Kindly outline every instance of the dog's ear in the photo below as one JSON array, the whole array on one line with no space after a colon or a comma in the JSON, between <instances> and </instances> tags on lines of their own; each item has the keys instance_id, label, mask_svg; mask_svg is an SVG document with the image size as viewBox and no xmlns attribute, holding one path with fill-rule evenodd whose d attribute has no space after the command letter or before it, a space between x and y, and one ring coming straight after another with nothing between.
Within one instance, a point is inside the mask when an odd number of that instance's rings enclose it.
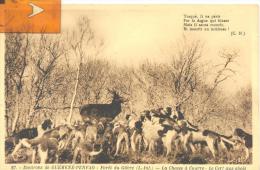
<instances>
[{"instance_id":1,"label":"dog's ear","mask_svg":"<svg viewBox=\"0 0 260 170\"><path fill-rule=\"evenodd\" d=\"M140 118L141 122L144 122L145 118L145 115L141 115Z\"/></svg>"},{"instance_id":2,"label":"dog's ear","mask_svg":"<svg viewBox=\"0 0 260 170\"><path fill-rule=\"evenodd\" d=\"M45 120L42 124L42 129L44 130L48 130L46 129L51 128L52 123L50 119Z\"/></svg>"},{"instance_id":3,"label":"dog's ear","mask_svg":"<svg viewBox=\"0 0 260 170\"><path fill-rule=\"evenodd\" d=\"M102 122L99 122L97 126L97 129L99 134L103 134L105 130L105 127Z\"/></svg>"},{"instance_id":4,"label":"dog's ear","mask_svg":"<svg viewBox=\"0 0 260 170\"><path fill-rule=\"evenodd\" d=\"M242 132L242 129L238 128L237 127L234 131L234 135L237 136L241 136Z\"/></svg>"},{"instance_id":5,"label":"dog's ear","mask_svg":"<svg viewBox=\"0 0 260 170\"><path fill-rule=\"evenodd\" d=\"M169 132L167 131L169 130L171 130L175 129L171 126L166 124L162 124L163 130L161 130L165 133Z\"/></svg>"},{"instance_id":6,"label":"dog's ear","mask_svg":"<svg viewBox=\"0 0 260 170\"><path fill-rule=\"evenodd\" d=\"M128 114L125 116L126 120L129 120L131 116L132 115Z\"/></svg>"},{"instance_id":7,"label":"dog's ear","mask_svg":"<svg viewBox=\"0 0 260 170\"><path fill-rule=\"evenodd\" d=\"M170 107L166 107L166 111L171 114L172 112L172 108Z\"/></svg>"},{"instance_id":8,"label":"dog's ear","mask_svg":"<svg viewBox=\"0 0 260 170\"><path fill-rule=\"evenodd\" d=\"M41 125L43 130L45 130L49 127L47 127L47 123L46 120L41 124L43 125Z\"/></svg>"},{"instance_id":9,"label":"dog's ear","mask_svg":"<svg viewBox=\"0 0 260 170\"><path fill-rule=\"evenodd\" d=\"M176 120L177 118L177 116L175 115L173 115L173 119Z\"/></svg>"},{"instance_id":10,"label":"dog's ear","mask_svg":"<svg viewBox=\"0 0 260 170\"><path fill-rule=\"evenodd\" d=\"M108 122L105 127L107 128L105 129L110 129L114 127L114 123L110 122Z\"/></svg>"},{"instance_id":11,"label":"dog's ear","mask_svg":"<svg viewBox=\"0 0 260 170\"><path fill-rule=\"evenodd\" d=\"M157 132L160 137L164 137L165 136L165 132L162 130L160 130Z\"/></svg>"},{"instance_id":12,"label":"dog's ear","mask_svg":"<svg viewBox=\"0 0 260 170\"><path fill-rule=\"evenodd\" d=\"M147 110L146 112L145 110L145 116L147 119L151 121L152 117L151 112Z\"/></svg>"},{"instance_id":13,"label":"dog's ear","mask_svg":"<svg viewBox=\"0 0 260 170\"><path fill-rule=\"evenodd\" d=\"M161 124L166 120L164 118L160 118L159 121L160 125Z\"/></svg>"},{"instance_id":14,"label":"dog's ear","mask_svg":"<svg viewBox=\"0 0 260 170\"><path fill-rule=\"evenodd\" d=\"M139 130L143 129L142 128L142 124L143 125L141 121L137 121L136 123L135 121L135 128Z\"/></svg>"},{"instance_id":15,"label":"dog's ear","mask_svg":"<svg viewBox=\"0 0 260 170\"><path fill-rule=\"evenodd\" d=\"M211 132L209 130L205 130L202 132L203 136L208 136Z\"/></svg>"}]
</instances>

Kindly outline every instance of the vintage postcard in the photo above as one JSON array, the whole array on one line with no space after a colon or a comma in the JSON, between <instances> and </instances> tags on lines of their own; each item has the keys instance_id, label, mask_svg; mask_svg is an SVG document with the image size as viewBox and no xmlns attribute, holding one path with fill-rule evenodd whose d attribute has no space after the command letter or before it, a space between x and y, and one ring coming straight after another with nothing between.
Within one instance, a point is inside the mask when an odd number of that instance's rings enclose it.
<instances>
[{"instance_id":1,"label":"vintage postcard","mask_svg":"<svg viewBox=\"0 0 260 170\"><path fill-rule=\"evenodd\" d=\"M2 9L10 13L3 14L0 28L1 78L1 169L43 169L72 170L76 169L131 170L259 170L259 110L258 92L259 22L258 5L179 5L175 4L161 5L156 4L130 5L60 5L58 0L41 3L37 1L31 2L24 7L19 17L13 16L11 8L18 11L25 1L1 1ZM28 21L23 21L23 16L27 16Z\"/></svg>"}]
</instances>

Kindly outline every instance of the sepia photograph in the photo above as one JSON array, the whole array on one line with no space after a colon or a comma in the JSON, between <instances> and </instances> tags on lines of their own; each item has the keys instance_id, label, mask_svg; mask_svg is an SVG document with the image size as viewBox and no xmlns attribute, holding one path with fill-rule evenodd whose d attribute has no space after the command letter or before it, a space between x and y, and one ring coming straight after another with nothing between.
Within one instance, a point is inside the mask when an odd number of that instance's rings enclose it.
<instances>
[{"instance_id":1,"label":"sepia photograph","mask_svg":"<svg viewBox=\"0 0 260 170\"><path fill-rule=\"evenodd\" d=\"M25 27L29 33L4 33L4 93L5 101L4 126L5 138L4 159L6 164L226 164L243 164L250 165L254 162L253 151L255 147L253 140L254 128L253 116L258 112L254 95L259 93L256 86L254 62L258 51L257 41L258 29L258 5L86 5L64 5L62 8L60 33L46 33L43 27L42 33L30 33L30 27Z\"/></svg>"}]
</instances>

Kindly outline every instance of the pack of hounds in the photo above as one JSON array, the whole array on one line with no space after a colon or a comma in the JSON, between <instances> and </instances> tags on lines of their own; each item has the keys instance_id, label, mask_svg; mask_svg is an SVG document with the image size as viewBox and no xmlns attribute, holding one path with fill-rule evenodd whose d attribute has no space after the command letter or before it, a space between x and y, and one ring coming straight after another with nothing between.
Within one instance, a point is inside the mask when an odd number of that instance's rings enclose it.
<instances>
[{"instance_id":1,"label":"pack of hounds","mask_svg":"<svg viewBox=\"0 0 260 170\"><path fill-rule=\"evenodd\" d=\"M31 150L30 162L35 163L109 163L110 160L122 155L126 155L132 153L139 153L143 152L157 156L162 155L166 157L170 155L176 156L178 152L183 151L191 154L204 149L214 157L221 156L220 151L229 152L233 150L243 149L244 159L249 159L252 148L252 135L239 128L234 128L234 133L230 136L226 136L210 130L205 129L201 129L185 119L183 114L177 106L173 112L171 107L150 110L146 110L139 114L126 114L124 118L120 120L103 118L98 119L92 118L78 122L72 125L68 124L64 124L55 126L53 120L49 119L44 120L38 127L25 129L15 133L6 139L5 143L6 155L11 155L13 162L18 162L24 154L19 153L22 150Z\"/></svg>"}]
</instances>

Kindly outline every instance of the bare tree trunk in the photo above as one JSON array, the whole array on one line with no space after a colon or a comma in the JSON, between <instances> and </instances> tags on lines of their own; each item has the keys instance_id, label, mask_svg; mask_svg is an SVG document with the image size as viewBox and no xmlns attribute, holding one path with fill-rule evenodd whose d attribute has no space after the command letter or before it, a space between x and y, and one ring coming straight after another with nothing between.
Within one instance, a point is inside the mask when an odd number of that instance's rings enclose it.
<instances>
[{"instance_id":1,"label":"bare tree trunk","mask_svg":"<svg viewBox=\"0 0 260 170\"><path fill-rule=\"evenodd\" d=\"M29 111L28 118L27 116L26 128L29 128L32 122L35 112L34 110L33 112L34 108L33 110L33 105L31 105Z\"/></svg>"},{"instance_id":2,"label":"bare tree trunk","mask_svg":"<svg viewBox=\"0 0 260 170\"><path fill-rule=\"evenodd\" d=\"M19 98L20 94L18 93L17 92L16 99L16 112L14 120L12 124L12 130L11 128L12 132L13 133L14 133L16 129L17 123L20 115L19 110L19 100L20 96Z\"/></svg>"},{"instance_id":3,"label":"bare tree trunk","mask_svg":"<svg viewBox=\"0 0 260 170\"><path fill-rule=\"evenodd\" d=\"M77 90L79 79L80 70L81 62L80 62L77 70L77 74L75 86L72 99L70 107L69 118L68 116L67 123L70 124L71 124L72 115L73 111L73 108L75 100L77 94Z\"/></svg>"},{"instance_id":4,"label":"bare tree trunk","mask_svg":"<svg viewBox=\"0 0 260 170\"><path fill-rule=\"evenodd\" d=\"M9 115L8 117L7 113L5 113L5 122L6 120L5 124L5 128L6 132L5 137L11 136L8 134L10 134L9 131Z\"/></svg>"}]
</instances>

